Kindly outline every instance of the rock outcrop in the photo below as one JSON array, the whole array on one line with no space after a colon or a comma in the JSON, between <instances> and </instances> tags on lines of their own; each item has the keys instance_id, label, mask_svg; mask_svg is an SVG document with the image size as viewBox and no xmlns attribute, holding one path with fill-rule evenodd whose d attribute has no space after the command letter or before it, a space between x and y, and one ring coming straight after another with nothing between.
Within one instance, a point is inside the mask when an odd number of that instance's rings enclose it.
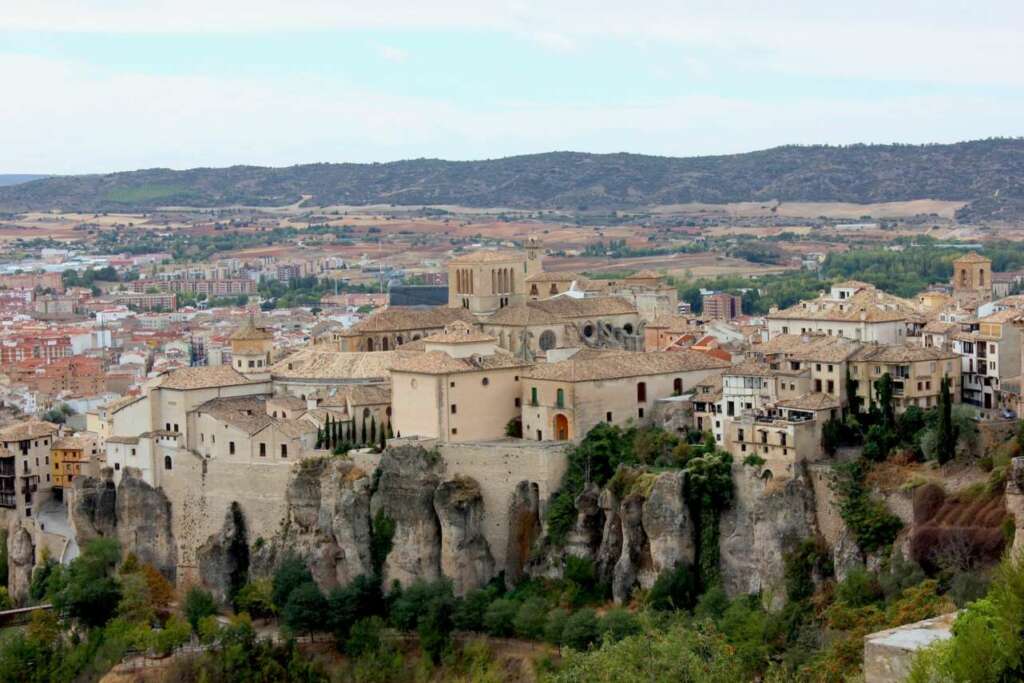
<instances>
[{"instance_id":1,"label":"rock outcrop","mask_svg":"<svg viewBox=\"0 0 1024 683\"><path fill-rule=\"evenodd\" d=\"M692 564L696 558L695 531L691 514L683 493L684 478L681 471L661 473L656 480L644 505L642 515L643 527L648 539L651 559L651 568L654 578L645 578L640 582L646 587L652 585L657 575L680 564Z\"/></svg>"},{"instance_id":2,"label":"rock outcrop","mask_svg":"<svg viewBox=\"0 0 1024 683\"><path fill-rule=\"evenodd\" d=\"M277 552L269 553L275 558L286 552L293 552L304 557L316 582L325 591L340 585L345 585L358 576L372 573L370 554L371 523L370 516L370 501L371 477L349 460L337 458L328 460L313 460L303 463L287 489L288 515L284 532L275 545ZM254 564L265 574L267 561L257 550Z\"/></svg>"},{"instance_id":3,"label":"rock outcrop","mask_svg":"<svg viewBox=\"0 0 1024 683\"><path fill-rule=\"evenodd\" d=\"M206 542L196 552L200 580L221 604L228 604L237 592L247 582L250 562L248 541L244 515L238 503L233 503L226 514L224 523L220 531L210 536Z\"/></svg>"},{"instance_id":4,"label":"rock outcrop","mask_svg":"<svg viewBox=\"0 0 1024 683\"><path fill-rule=\"evenodd\" d=\"M600 504L601 490L591 482L586 485L583 491L575 500L575 505L577 512L577 519L573 528L567 536L565 548L566 554L584 558L593 559L601 546L605 516Z\"/></svg>"},{"instance_id":5,"label":"rock outcrop","mask_svg":"<svg viewBox=\"0 0 1024 683\"><path fill-rule=\"evenodd\" d=\"M456 595L462 595L485 584L494 574L494 560L482 529L484 512L482 495L479 484L475 480L465 477L457 477L438 486L433 495L433 506L440 523L441 538L440 557L440 568L443 575L451 578Z\"/></svg>"},{"instance_id":6,"label":"rock outcrop","mask_svg":"<svg viewBox=\"0 0 1024 683\"><path fill-rule=\"evenodd\" d=\"M1005 496L1007 513L1013 516L1015 527L1015 532L1012 547L1010 552L1014 558L1020 558L1024 552L1024 457L1016 457L1011 460L1008 470Z\"/></svg>"},{"instance_id":7,"label":"rock outcrop","mask_svg":"<svg viewBox=\"0 0 1024 683\"><path fill-rule=\"evenodd\" d=\"M507 509L507 520L509 532L506 554L506 580L510 583L515 583L523 576L533 548L541 533L539 490L536 484L526 481L519 481L513 492Z\"/></svg>"},{"instance_id":8,"label":"rock outcrop","mask_svg":"<svg viewBox=\"0 0 1024 683\"><path fill-rule=\"evenodd\" d=\"M152 565L172 582L176 577L176 549L172 531L171 504L162 491L151 486L129 468L125 472L116 491L115 516L117 538L125 552L133 552L140 562ZM106 504L109 489L104 489L100 496L101 510Z\"/></svg>"},{"instance_id":9,"label":"rock outcrop","mask_svg":"<svg viewBox=\"0 0 1024 683\"><path fill-rule=\"evenodd\" d=\"M391 550L384 563L383 578L386 586L397 581L405 586L417 579L431 581L440 578L441 530L439 521L434 509L434 492L440 482L441 463L437 454L415 446L403 446L389 449L382 454L378 470L378 485L371 498L371 517L384 514L394 522L394 533Z\"/></svg>"},{"instance_id":10,"label":"rock outcrop","mask_svg":"<svg viewBox=\"0 0 1024 683\"><path fill-rule=\"evenodd\" d=\"M784 556L801 541L817 535L813 488L804 473L799 469L794 477L783 481L764 480L752 468L735 462L732 471L735 484L735 496L732 506L723 512L720 523L720 568L724 588L730 596L760 593L769 609L780 609L785 603Z\"/></svg>"},{"instance_id":11,"label":"rock outcrop","mask_svg":"<svg viewBox=\"0 0 1024 683\"><path fill-rule=\"evenodd\" d=\"M620 505L619 517L621 521L621 551L613 569L612 584L612 591L615 602L620 604L628 600L642 573L651 573L651 559L649 542L643 526L643 508L645 500L641 495L634 493L627 496Z\"/></svg>"},{"instance_id":12,"label":"rock outcrop","mask_svg":"<svg viewBox=\"0 0 1024 683\"><path fill-rule=\"evenodd\" d=\"M599 498L599 504L604 520L602 537L595 560L595 564L598 576L603 581L611 581L616 564L622 552L622 527L619 500L610 489L605 488L601 492Z\"/></svg>"},{"instance_id":13,"label":"rock outcrop","mask_svg":"<svg viewBox=\"0 0 1024 683\"><path fill-rule=\"evenodd\" d=\"M124 468L120 484L115 488L110 470L104 470L100 477L80 476L74 479L68 495L69 520L79 545L83 546L93 539L101 537L117 539L124 554L132 553L143 563L151 564L173 582L176 575L176 549L172 530L171 505L163 491L153 487L141 479L141 474L136 468Z\"/></svg>"},{"instance_id":14,"label":"rock outcrop","mask_svg":"<svg viewBox=\"0 0 1024 683\"><path fill-rule=\"evenodd\" d=\"M8 529L8 590L13 601L17 604L22 604L28 599L32 572L34 567L35 551L31 533L15 520Z\"/></svg>"}]
</instances>

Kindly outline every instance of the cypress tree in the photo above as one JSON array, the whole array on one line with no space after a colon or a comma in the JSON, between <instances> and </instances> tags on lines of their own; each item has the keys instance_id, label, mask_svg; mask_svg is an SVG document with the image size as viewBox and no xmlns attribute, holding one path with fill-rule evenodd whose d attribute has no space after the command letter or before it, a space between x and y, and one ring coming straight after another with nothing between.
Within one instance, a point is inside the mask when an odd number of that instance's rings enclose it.
<instances>
[{"instance_id":1,"label":"cypress tree","mask_svg":"<svg viewBox=\"0 0 1024 683\"><path fill-rule=\"evenodd\" d=\"M952 399L950 389L950 380L948 376L942 379L940 387L939 409L938 440L937 458L940 464L947 462L955 456L956 441L958 436L952 421Z\"/></svg>"},{"instance_id":2,"label":"cypress tree","mask_svg":"<svg viewBox=\"0 0 1024 683\"><path fill-rule=\"evenodd\" d=\"M370 421L370 432L369 443L376 443L377 439L376 434L376 423L375 418L371 416Z\"/></svg>"}]
</instances>

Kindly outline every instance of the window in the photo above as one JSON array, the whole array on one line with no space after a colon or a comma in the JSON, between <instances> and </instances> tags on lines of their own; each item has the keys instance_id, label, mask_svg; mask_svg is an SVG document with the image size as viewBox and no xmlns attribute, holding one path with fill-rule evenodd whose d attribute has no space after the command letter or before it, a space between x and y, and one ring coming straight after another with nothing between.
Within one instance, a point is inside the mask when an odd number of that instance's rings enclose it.
<instances>
[{"instance_id":1,"label":"window","mask_svg":"<svg viewBox=\"0 0 1024 683\"><path fill-rule=\"evenodd\" d=\"M451 430L451 434L453 435L457 435L457 428L452 428Z\"/></svg>"},{"instance_id":2,"label":"window","mask_svg":"<svg viewBox=\"0 0 1024 683\"><path fill-rule=\"evenodd\" d=\"M165 470L171 470L172 468L172 461L171 456L168 455L164 457L164 466Z\"/></svg>"},{"instance_id":3,"label":"window","mask_svg":"<svg viewBox=\"0 0 1024 683\"><path fill-rule=\"evenodd\" d=\"M612 414L611 412L607 412L606 415L606 422L612 422Z\"/></svg>"},{"instance_id":4,"label":"window","mask_svg":"<svg viewBox=\"0 0 1024 683\"><path fill-rule=\"evenodd\" d=\"M638 416L639 418L643 418L644 416L644 407L643 409L642 407L638 409Z\"/></svg>"},{"instance_id":5,"label":"window","mask_svg":"<svg viewBox=\"0 0 1024 683\"><path fill-rule=\"evenodd\" d=\"M637 402L646 402L646 382L639 382L637 385Z\"/></svg>"},{"instance_id":6,"label":"window","mask_svg":"<svg viewBox=\"0 0 1024 683\"><path fill-rule=\"evenodd\" d=\"M229 454L234 455L235 453L235 442L230 440L229 445Z\"/></svg>"},{"instance_id":7,"label":"window","mask_svg":"<svg viewBox=\"0 0 1024 683\"><path fill-rule=\"evenodd\" d=\"M564 408L564 389L558 388L556 394L556 407L560 408Z\"/></svg>"},{"instance_id":8,"label":"window","mask_svg":"<svg viewBox=\"0 0 1024 683\"><path fill-rule=\"evenodd\" d=\"M255 367L255 363L254 360L249 360L248 362L248 366L249 368L253 368Z\"/></svg>"},{"instance_id":9,"label":"window","mask_svg":"<svg viewBox=\"0 0 1024 683\"><path fill-rule=\"evenodd\" d=\"M453 414L453 415L457 413L457 408L456 404L451 404L450 409L451 414Z\"/></svg>"},{"instance_id":10,"label":"window","mask_svg":"<svg viewBox=\"0 0 1024 683\"><path fill-rule=\"evenodd\" d=\"M744 439L744 430L742 429L738 429L737 432L737 439L742 442Z\"/></svg>"},{"instance_id":11,"label":"window","mask_svg":"<svg viewBox=\"0 0 1024 683\"><path fill-rule=\"evenodd\" d=\"M172 426L174 426L174 432L179 432L179 427L177 423L176 423Z\"/></svg>"},{"instance_id":12,"label":"window","mask_svg":"<svg viewBox=\"0 0 1024 683\"><path fill-rule=\"evenodd\" d=\"M115 461L114 468L116 470L120 470L120 463L116 462Z\"/></svg>"},{"instance_id":13,"label":"window","mask_svg":"<svg viewBox=\"0 0 1024 683\"><path fill-rule=\"evenodd\" d=\"M681 395L683 390L683 380L680 378L675 378L673 382L673 391L674 395Z\"/></svg>"},{"instance_id":14,"label":"window","mask_svg":"<svg viewBox=\"0 0 1024 683\"><path fill-rule=\"evenodd\" d=\"M483 378L482 378L481 382L483 386L488 386L489 384L489 378L485 377Z\"/></svg>"},{"instance_id":15,"label":"window","mask_svg":"<svg viewBox=\"0 0 1024 683\"><path fill-rule=\"evenodd\" d=\"M201 443L205 441L205 435L202 433L200 433L200 439Z\"/></svg>"},{"instance_id":16,"label":"window","mask_svg":"<svg viewBox=\"0 0 1024 683\"><path fill-rule=\"evenodd\" d=\"M531 403L534 407L538 405L538 389L535 387L531 387Z\"/></svg>"},{"instance_id":17,"label":"window","mask_svg":"<svg viewBox=\"0 0 1024 683\"><path fill-rule=\"evenodd\" d=\"M137 449L134 448L130 449L130 454L133 456L137 455L136 454L136 450Z\"/></svg>"},{"instance_id":18,"label":"window","mask_svg":"<svg viewBox=\"0 0 1024 683\"><path fill-rule=\"evenodd\" d=\"M171 423L165 423L165 431L171 431Z\"/></svg>"},{"instance_id":19,"label":"window","mask_svg":"<svg viewBox=\"0 0 1024 683\"><path fill-rule=\"evenodd\" d=\"M281 444L280 449L282 459L283 458L287 458L288 456L287 448L287 444Z\"/></svg>"},{"instance_id":20,"label":"window","mask_svg":"<svg viewBox=\"0 0 1024 683\"><path fill-rule=\"evenodd\" d=\"M260 457L266 457L266 443L261 442L259 445L259 453Z\"/></svg>"}]
</instances>

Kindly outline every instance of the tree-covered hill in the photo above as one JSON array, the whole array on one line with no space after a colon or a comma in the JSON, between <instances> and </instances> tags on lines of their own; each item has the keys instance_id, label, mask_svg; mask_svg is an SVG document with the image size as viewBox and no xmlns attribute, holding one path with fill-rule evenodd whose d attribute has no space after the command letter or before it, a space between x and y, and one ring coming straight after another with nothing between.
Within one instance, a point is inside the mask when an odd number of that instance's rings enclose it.
<instances>
[{"instance_id":1,"label":"tree-covered hill","mask_svg":"<svg viewBox=\"0 0 1024 683\"><path fill-rule=\"evenodd\" d=\"M559 152L477 161L414 160L369 164L313 164L279 168L244 166L184 170L152 169L101 175L51 177L0 189L0 210L60 209L89 211L143 209L165 206L286 205L309 195L311 204L454 204L478 207L613 209L686 202L785 201L881 202L929 198L970 202L961 212L961 218L972 220L1014 220L1024 217L1024 138L980 140L944 145L787 146L743 154L682 158L637 155Z\"/></svg>"}]
</instances>

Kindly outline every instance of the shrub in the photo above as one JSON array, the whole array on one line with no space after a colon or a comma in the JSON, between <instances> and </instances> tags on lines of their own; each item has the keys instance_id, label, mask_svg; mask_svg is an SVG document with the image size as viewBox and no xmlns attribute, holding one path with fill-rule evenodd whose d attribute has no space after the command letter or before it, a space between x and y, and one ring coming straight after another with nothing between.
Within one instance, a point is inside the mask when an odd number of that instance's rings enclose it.
<instances>
[{"instance_id":1,"label":"shrub","mask_svg":"<svg viewBox=\"0 0 1024 683\"><path fill-rule=\"evenodd\" d=\"M957 607L962 608L975 601L984 597L989 587L990 581L985 573L976 570L974 571L964 571L956 574L949 580L948 597L953 600Z\"/></svg>"},{"instance_id":2,"label":"shrub","mask_svg":"<svg viewBox=\"0 0 1024 683\"><path fill-rule=\"evenodd\" d=\"M566 620L562 634L563 644L576 650L585 650L600 637L599 625L594 609L584 608L575 612Z\"/></svg>"},{"instance_id":3,"label":"shrub","mask_svg":"<svg viewBox=\"0 0 1024 683\"><path fill-rule=\"evenodd\" d=\"M658 577L648 594L648 606L656 610L669 610L692 609L696 603L698 592L697 580L692 568L687 565L681 564L672 569L665 569Z\"/></svg>"},{"instance_id":4,"label":"shrub","mask_svg":"<svg viewBox=\"0 0 1024 683\"><path fill-rule=\"evenodd\" d=\"M420 640L420 645L425 654L427 654L435 665L440 663L442 656L450 645L450 635L453 628L452 615L454 608L454 599L450 589L437 592L427 604L425 609L418 619L417 630Z\"/></svg>"},{"instance_id":5,"label":"shrub","mask_svg":"<svg viewBox=\"0 0 1024 683\"><path fill-rule=\"evenodd\" d=\"M314 582L310 581L300 585L292 590L282 613L283 622L291 630L297 633L312 633L324 629L327 615L327 602L321 591Z\"/></svg>"},{"instance_id":6,"label":"shrub","mask_svg":"<svg viewBox=\"0 0 1024 683\"><path fill-rule=\"evenodd\" d=\"M556 608L548 612L544 629L544 639L548 642L554 645L561 645L563 641L564 628L569 616L569 611L562 608Z\"/></svg>"},{"instance_id":7,"label":"shrub","mask_svg":"<svg viewBox=\"0 0 1024 683\"><path fill-rule=\"evenodd\" d=\"M880 600L883 596L882 589L876 577L865 569L855 568L849 572L844 580L836 586L836 598L846 605L852 607L864 607Z\"/></svg>"},{"instance_id":8,"label":"shrub","mask_svg":"<svg viewBox=\"0 0 1024 683\"><path fill-rule=\"evenodd\" d=\"M484 628L489 635L500 637L508 637L513 635L515 631L515 621L520 605L515 601L509 599L501 598L491 603L484 616Z\"/></svg>"},{"instance_id":9,"label":"shrub","mask_svg":"<svg viewBox=\"0 0 1024 683\"><path fill-rule=\"evenodd\" d=\"M451 583L444 579L432 582L428 582L420 580L415 581L408 587L394 595L391 606L390 615L392 623L400 630L409 631L415 630L418 626L420 617L426 614L432 602L453 600Z\"/></svg>"},{"instance_id":10,"label":"shrub","mask_svg":"<svg viewBox=\"0 0 1024 683\"><path fill-rule=\"evenodd\" d=\"M641 632L640 623L635 616L626 609L622 608L611 608L600 618L599 627L602 643L613 643Z\"/></svg>"},{"instance_id":11,"label":"shrub","mask_svg":"<svg viewBox=\"0 0 1024 683\"><path fill-rule=\"evenodd\" d=\"M480 632L484 630L484 616L490 604L497 597L497 590L491 587L471 591L463 598L457 602L453 615L454 627L460 630Z\"/></svg>"},{"instance_id":12,"label":"shrub","mask_svg":"<svg viewBox=\"0 0 1024 683\"><path fill-rule=\"evenodd\" d=\"M345 652L352 657L359 657L367 653L371 653L380 649L382 644L381 636L384 626L384 620L378 616L374 616L356 621L352 626L344 646Z\"/></svg>"},{"instance_id":13,"label":"shrub","mask_svg":"<svg viewBox=\"0 0 1024 683\"><path fill-rule=\"evenodd\" d=\"M547 604L542 598L536 597L527 600L520 605L514 619L514 628L516 635L522 638L533 640L540 640L543 636L547 613Z\"/></svg>"},{"instance_id":14,"label":"shrub","mask_svg":"<svg viewBox=\"0 0 1024 683\"><path fill-rule=\"evenodd\" d=\"M246 584L238 593L235 599L235 611L248 613L253 618L270 618L277 612L273 602L273 587L270 579L260 579Z\"/></svg>"},{"instance_id":15,"label":"shrub","mask_svg":"<svg viewBox=\"0 0 1024 683\"><path fill-rule=\"evenodd\" d=\"M328 625L339 644L345 641L353 624L362 618L384 614L384 602L379 579L362 575L357 577L348 586L333 588L328 597Z\"/></svg>"},{"instance_id":16,"label":"shrub","mask_svg":"<svg viewBox=\"0 0 1024 683\"><path fill-rule=\"evenodd\" d=\"M183 607L183 611L188 622L193 630L198 633L199 623L203 618L215 615L217 611L216 603L211 593L199 587L191 587L186 594Z\"/></svg>"},{"instance_id":17,"label":"shrub","mask_svg":"<svg viewBox=\"0 0 1024 683\"><path fill-rule=\"evenodd\" d=\"M272 584L272 601L278 611L283 612L292 591L299 586L313 581L312 576L302 559L294 554L289 554L284 558L274 574Z\"/></svg>"}]
</instances>

